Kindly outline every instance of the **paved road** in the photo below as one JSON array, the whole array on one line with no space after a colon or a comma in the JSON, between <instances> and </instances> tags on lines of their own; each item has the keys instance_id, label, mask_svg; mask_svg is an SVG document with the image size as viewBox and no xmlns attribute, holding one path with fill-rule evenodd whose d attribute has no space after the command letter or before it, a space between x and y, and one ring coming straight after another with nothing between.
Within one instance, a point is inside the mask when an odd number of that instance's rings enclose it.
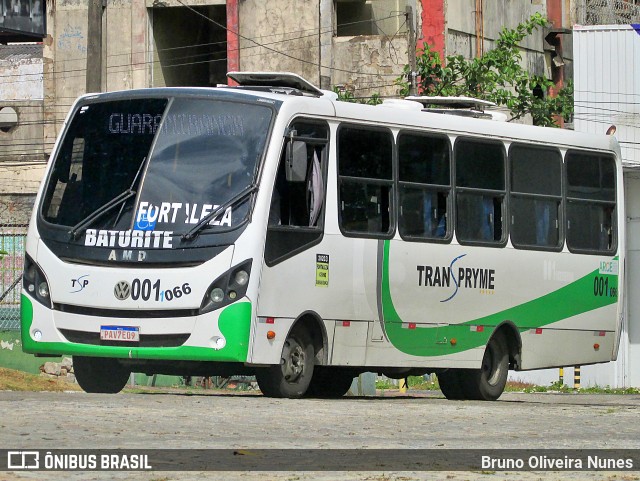
<instances>
[{"instance_id":1,"label":"paved road","mask_svg":"<svg viewBox=\"0 0 640 481\"><path fill-rule=\"evenodd\" d=\"M254 449L258 448L445 449L465 448L582 449L615 448L640 449L640 396L505 393L498 402L446 401L439 392L370 398L345 398L337 400L277 400L249 394L213 394L210 390L186 394L182 392L161 393L155 392L96 395L77 392L51 393L0 392L0 447L7 449L52 449L99 448L107 449L184 448ZM0 473L0 480L20 481L33 479L44 480L126 479L160 481L178 481L202 479L355 480L363 479L372 481L433 479L494 481L511 479L534 480L574 479L579 480L640 481L640 465L637 472L563 472L557 473L521 472L370 472L348 473L323 472L281 473L239 472L223 473L170 472L136 473L42 473L28 472Z\"/></svg>"}]
</instances>

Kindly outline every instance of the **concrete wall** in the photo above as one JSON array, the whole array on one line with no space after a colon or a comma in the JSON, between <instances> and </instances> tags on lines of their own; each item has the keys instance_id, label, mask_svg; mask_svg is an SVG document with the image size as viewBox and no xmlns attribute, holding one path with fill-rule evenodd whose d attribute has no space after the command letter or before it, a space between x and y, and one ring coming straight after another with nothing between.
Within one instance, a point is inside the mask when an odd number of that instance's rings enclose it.
<instances>
[{"instance_id":1,"label":"concrete wall","mask_svg":"<svg viewBox=\"0 0 640 481\"><path fill-rule=\"evenodd\" d=\"M320 63L326 64L327 59L320 56L321 46L319 31L320 19L318 0L274 0L267 2L260 0L246 0L239 3L239 27L241 36L245 38L240 38L240 68L244 71L283 71L296 73L315 84L320 86ZM246 38L252 39L265 46L260 46Z\"/></svg>"},{"instance_id":2,"label":"concrete wall","mask_svg":"<svg viewBox=\"0 0 640 481\"><path fill-rule=\"evenodd\" d=\"M398 87L393 83L401 75L404 65L408 63L408 44L407 37L396 37L392 39L385 36L359 36L355 37L333 37L333 65L335 69L332 74L332 85L343 85L348 89L355 89L355 97L368 97L375 93L385 96L397 96Z\"/></svg>"},{"instance_id":3,"label":"concrete wall","mask_svg":"<svg viewBox=\"0 0 640 481\"><path fill-rule=\"evenodd\" d=\"M47 7L47 23L48 35L44 43L44 80L45 102L45 144L50 150L59 132L62 123L75 99L86 92L86 81L88 6L87 0L58 0ZM102 91L109 91L148 87L149 83L148 22L145 0L108 0L103 16L103 56Z\"/></svg>"},{"instance_id":4,"label":"concrete wall","mask_svg":"<svg viewBox=\"0 0 640 481\"><path fill-rule=\"evenodd\" d=\"M4 120L11 120L10 124L3 124L5 131L0 130L0 224L20 224L28 222L33 200L32 196L36 191L45 166L46 157L43 134L44 130L43 99L43 69L42 46L34 44L0 46L0 89L0 113ZM13 115L3 116L9 111ZM15 126L10 126L15 121Z\"/></svg>"},{"instance_id":5,"label":"concrete wall","mask_svg":"<svg viewBox=\"0 0 640 481\"><path fill-rule=\"evenodd\" d=\"M402 72L403 67L408 61L407 51L408 43L406 34L354 36L332 36L335 29L335 14L332 2L324 0L277 0L266 2L255 0L247 0L239 4L240 32L242 36L254 39L265 47L261 47L246 38L240 38L240 68L245 71L288 71L296 73L322 88L330 88L336 85L343 85L354 91L357 97L367 97L374 93L385 95L395 95L397 90L394 81Z\"/></svg>"},{"instance_id":6,"label":"concrete wall","mask_svg":"<svg viewBox=\"0 0 640 481\"><path fill-rule=\"evenodd\" d=\"M535 13L540 13L546 17L546 3L542 0L495 0L488 2L483 2L484 8L484 34L483 51L491 50L503 27L514 28ZM447 28L446 41L446 55L462 55L467 58L475 58L476 46L476 0L447 0L446 21ZM523 64L530 71L538 75L550 75L546 68L543 52L543 34L541 28L523 41Z\"/></svg>"},{"instance_id":7,"label":"concrete wall","mask_svg":"<svg viewBox=\"0 0 640 481\"><path fill-rule=\"evenodd\" d=\"M124 90L149 86L148 79L148 17L145 3L140 0L108 0L103 19L103 63L106 67L103 76L103 91Z\"/></svg>"},{"instance_id":8,"label":"concrete wall","mask_svg":"<svg viewBox=\"0 0 640 481\"><path fill-rule=\"evenodd\" d=\"M0 46L0 99L0 114L5 121L9 121L0 132L0 160L12 162L40 160L44 159L43 148L43 69L42 46L34 45L6 45ZM17 122L12 128L13 121Z\"/></svg>"},{"instance_id":9,"label":"concrete wall","mask_svg":"<svg viewBox=\"0 0 640 481\"><path fill-rule=\"evenodd\" d=\"M87 0L57 0L54 8L47 8L47 25L48 35L44 43L44 63L45 119L46 123L45 132L45 143L48 153L50 153L62 123L73 101L81 94L85 93L86 74L87 30Z\"/></svg>"}]
</instances>

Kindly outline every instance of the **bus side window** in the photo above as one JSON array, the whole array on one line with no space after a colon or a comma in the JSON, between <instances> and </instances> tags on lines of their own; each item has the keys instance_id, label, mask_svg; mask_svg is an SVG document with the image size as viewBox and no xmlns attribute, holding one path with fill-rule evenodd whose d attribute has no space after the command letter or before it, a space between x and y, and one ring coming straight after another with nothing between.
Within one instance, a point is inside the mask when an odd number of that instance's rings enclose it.
<instances>
[{"instance_id":1,"label":"bus side window","mask_svg":"<svg viewBox=\"0 0 640 481\"><path fill-rule=\"evenodd\" d=\"M505 188L505 170L504 149L502 143L475 139L458 139L454 147L456 188L456 234L460 243L476 242L502 244L505 239L503 223Z\"/></svg>"},{"instance_id":2,"label":"bus side window","mask_svg":"<svg viewBox=\"0 0 640 481\"><path fill-rule=\"evenodd\" d=\"M402 237L411 240L429 239L434 240L443 240L451 235L448 220L449 202L451 189L450 168L450 143L446 136L402 131L398 137L398 153L400 204L399 231Z\"/></svg>"},{"instance_id":3,"label":"bus side window","mask_svg":"<svg viewBox=\"0 0 640 481\"><path fill-rule=\"evenodd\" d=\"M558 250L561 246L560 222L562 199L562 157L558 149L520 144L512 144L509 153L510 179L511 239L513 245L517 248Z\"/></svg>"},{"instance_id":4,"label":"bus side window","mask_svg":"<svg viewBox=\"0 0 640 481\"><path fill-rule=\"evenodd\" d=\"M603 253L611 254L615 252L617 243L615 236L616 190L615 165L613 157L606 155L589 153L573 150L566 153L565 162L567 185L567 246L573 252L578 252L598 254Z\"/></svg>"},{"instance_id":5,"label":"bus side window","mask_svg":"<svg viewBox=\"0 0 640 481\"><path fill-rule=\"evenodd\" d=\"M393 180L392 171L393 149L393 135L388 129L366 128L360 126L342 125L338 131L339 219L340 228L347 235L381 237L388 237L393 230Z\"/></svg>"}]
</instances>

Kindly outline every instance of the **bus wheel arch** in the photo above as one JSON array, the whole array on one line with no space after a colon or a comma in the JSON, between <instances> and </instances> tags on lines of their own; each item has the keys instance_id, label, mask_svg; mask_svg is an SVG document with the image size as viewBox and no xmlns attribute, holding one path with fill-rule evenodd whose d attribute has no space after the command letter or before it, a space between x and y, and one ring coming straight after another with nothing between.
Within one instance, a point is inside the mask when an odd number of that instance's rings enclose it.
<instances>
[{"instance_id":1,"label":"bus wheel arch","mask_svg":"<svg viewBox=\"0 0 640 481\"><path fill-rule=\"evenodd\" d=\"M326 362L326 334L318 317L310 313L305 313L296 320L287 335L281 355L280 363L256 370L256 377L260 388L265 396L279 398L298 398L304 396L309 387L313 374L315 366Z\"/></svg>"},{"instance_id":2,"label":"bus wheel arch","mask_svg":"<svg viewBox=\"0 0 640 481\"><path fill-rule=\"evenodd\" d=\"M463 370L459 372L463 392L466 399L493 401L498 399L502 395L508 376L508 371L511 367L519 365L521 346L521 341L519 333L511 321L505 321L496 328L486 344L480 369Z\"/></svg>"},{"instance_id":3,"label":"bus wheel arch","mask_svg":"<svg viewBox=\"0 0 640 481\"><path fill-rule=\"evenodd\" d=\"M328 365L328 338L325 326L320 316L315 311L306 311L298 317L292 326L290 332L296 329L300 329L306 331L309 335L314 348L315 365Z\"/></svg>"},{"instance_id":4,"label":"bus wheel arch","mask_svg":"<svg viewBox=\"0 0 640 481\"><path fill-rule=\"evenodd\" d=\"M499 325L494 331L494 335L499 331L503 333L506 338L506 340L509 356L509 369L518 370L520 369L521 363L522 341L520 332L514 323L510 320L506 320Z\"/></svg>"}]
</instances>

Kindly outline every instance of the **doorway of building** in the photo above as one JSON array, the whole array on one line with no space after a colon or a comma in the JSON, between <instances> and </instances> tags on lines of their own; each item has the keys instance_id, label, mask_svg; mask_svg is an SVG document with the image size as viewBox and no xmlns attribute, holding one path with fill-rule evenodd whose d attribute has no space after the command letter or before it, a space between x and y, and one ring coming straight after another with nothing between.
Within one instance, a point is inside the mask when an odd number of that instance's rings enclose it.
<instances>
[{"instance_id":1,"label":"doorway of building","mask_svg":"<svg viewBox=\"0 0 640 481\"><path fill-rule=\"evenodd\" d=\"M222 26L226 25L226 9L224 5L214 5L195 7L166 7L149 9L152 27L153 65L152 85L156 87L175 86L214 86L218 83L226 83L227 56L226 45L226 31Z\"/></svg>"}]
</instances>

